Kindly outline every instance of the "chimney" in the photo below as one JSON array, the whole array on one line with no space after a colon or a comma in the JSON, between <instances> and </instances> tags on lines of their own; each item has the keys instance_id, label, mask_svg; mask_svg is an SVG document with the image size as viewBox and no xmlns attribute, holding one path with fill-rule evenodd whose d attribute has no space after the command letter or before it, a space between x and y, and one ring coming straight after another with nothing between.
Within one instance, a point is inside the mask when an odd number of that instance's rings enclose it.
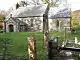
<instances>
[{"instance_id":1,"label":"chimney","mask_svg":"<svg viewBox=\"0 0 80 60\"><path fill-rule=\"evenodd\" d=\"M10 14L10 18L12 18L12 14Z\"/></svg>"}]
</instances>

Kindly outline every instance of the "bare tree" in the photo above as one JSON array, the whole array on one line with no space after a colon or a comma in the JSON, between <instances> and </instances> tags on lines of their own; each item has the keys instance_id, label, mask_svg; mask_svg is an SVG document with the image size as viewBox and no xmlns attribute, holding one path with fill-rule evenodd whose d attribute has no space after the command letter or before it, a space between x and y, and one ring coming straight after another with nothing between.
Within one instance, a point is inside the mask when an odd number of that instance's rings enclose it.
<instances>
[{"instance_id":1,"label":"bare tree","mask_svg":"<svg viewBox=\"0 0 80 60\"><path fill-rule=\"evenodd\" d=\"M48 14L50 7L50 6L54 5L52 6L57 6L57 4L56 3L60 0L51 1L50 3L50 0L44 0L43 3L44 1L47 5L48 3L48 5L43 16L43 27L44 39L44 47L47 48L48 46L49 35L49 31L48 20Z\"/></svg>"}]
</instances>

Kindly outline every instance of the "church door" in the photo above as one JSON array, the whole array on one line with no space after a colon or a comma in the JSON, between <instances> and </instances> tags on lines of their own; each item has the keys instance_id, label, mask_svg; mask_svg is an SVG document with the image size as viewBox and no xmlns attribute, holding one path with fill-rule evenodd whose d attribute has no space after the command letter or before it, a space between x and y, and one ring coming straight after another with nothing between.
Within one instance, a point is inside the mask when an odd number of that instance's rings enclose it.
<instances>
[{"instance_id":1,"label":"church door","mask_svg":"<svg viewBox=\"0 0 80 60\"><path fill-rule=\"evenodd\" d=\"M14 32L14 30L13 25L9 25L9 32Z\"/></svg>"}]
</instances>

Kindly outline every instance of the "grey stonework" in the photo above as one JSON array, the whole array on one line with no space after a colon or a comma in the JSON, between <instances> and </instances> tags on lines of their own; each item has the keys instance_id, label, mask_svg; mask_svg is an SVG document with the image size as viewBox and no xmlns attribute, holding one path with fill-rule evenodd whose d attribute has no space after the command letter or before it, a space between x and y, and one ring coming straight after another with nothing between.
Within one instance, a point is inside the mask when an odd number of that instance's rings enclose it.
<instances>
[{"instance_id":1,"label":"grey stonework","mask_svg":"<svg viewBox=\"0 0 80 60\"><path fill-rule=\"evenodd\" d=\"M38 17L32 18L17 18L19 19L15 18L9 17L11 18L9 18L5 21L6 23L6 32L32 32L30 31L38 32L42 32L43 30L43 19ZM64 25L65 23L68 27L69 26L69 22L71 22L67 20L67 21L63 19L59 19L59 27L57 29L56 24L56 20L54 19L55 20L49 19L49 31L58 31L56 30L60 31L64 31Z\"/></svg>"},{"instance_id":2,"label":"grey stonework","mask_svg":"<svg viewBox=\"0 0 80 60\"><path fill-rule=\"evenodd\" d=\"M27 31L27 24L25 22L18 20L20 19L12 18L13 17L9 18L6 22L6 32L21 32L19 31L23 32L21 31Z\"/></svg>"},{"instance_id":3,"label":"grey stonework","mask_svg":"<svg viewBox=\"0 0 80 60\"><path fill-rule=\"evenodd\" d=\"M5 21L6 23L6 32L22 32L29 31L27 32L31 31L29 32L33 31L42 32L43 27L42 29L42 27L43 23L42 25L42 20L41 20L38 18L39 19L35 18L28 18L24 19L20 18L20 19L9 17L11 18L9 18Z\"/></svg>"}]
</instances>

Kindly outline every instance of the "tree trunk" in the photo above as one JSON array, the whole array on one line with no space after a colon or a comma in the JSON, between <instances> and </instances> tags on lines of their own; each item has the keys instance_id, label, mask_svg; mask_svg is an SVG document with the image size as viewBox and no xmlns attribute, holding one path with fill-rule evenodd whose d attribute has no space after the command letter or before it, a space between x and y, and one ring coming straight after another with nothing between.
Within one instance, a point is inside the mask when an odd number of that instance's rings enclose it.
<instances>
[{"instance_id":1,"label":"tree trunk","mask_svg":"<svg viewBox=\"0 0 80 60\"><path fill-rule=\"evenodd\" d=\"M48 5L45 11L45 14L43 16L43 29L44 41L44 48L47 48L48 46L49 34L49 30L48 21L48 17L49 5Z\"/></svg>"},{"instance_id":2,"label":"tree trunk","mask_svg":"<svg viewBox=\"0 0 80 60\"><path fill-rule=\"evenodd\" d=\"M48 20L48 16L44 14L43 19L43 27L44 39L44 47L47 48L48 44L49 37L49 33Z\"/></svg>"}]
</instances>

